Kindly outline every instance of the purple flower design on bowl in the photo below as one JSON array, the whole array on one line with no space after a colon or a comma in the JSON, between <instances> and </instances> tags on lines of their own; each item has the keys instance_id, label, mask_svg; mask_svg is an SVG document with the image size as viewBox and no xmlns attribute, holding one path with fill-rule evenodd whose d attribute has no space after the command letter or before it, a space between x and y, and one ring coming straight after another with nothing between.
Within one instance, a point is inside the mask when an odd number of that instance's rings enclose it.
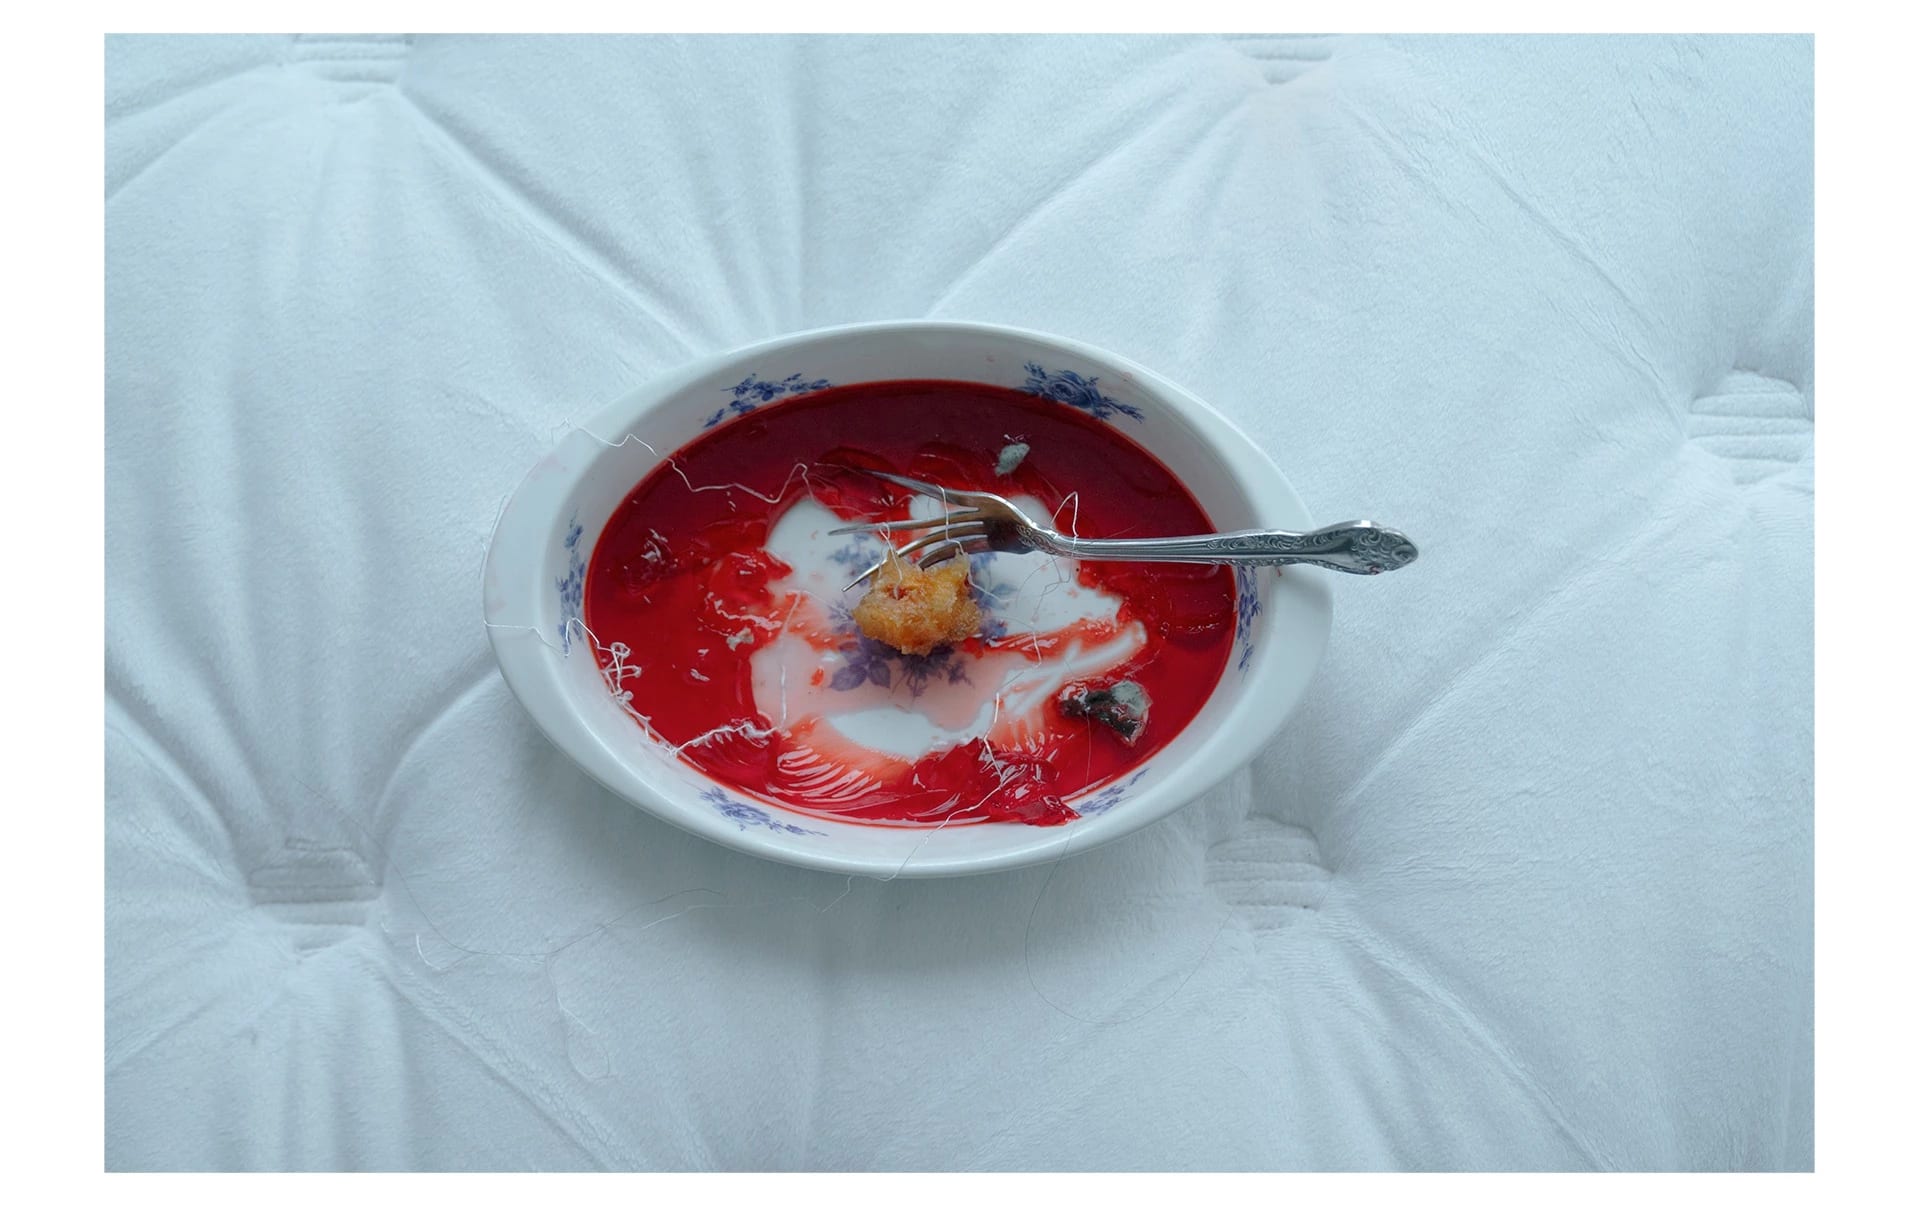
<instances>
[{"instance_id":1,"label":"purple flower design on bowl","mask_svg":"<svg viewBox=\"0 0 1919 1206\"><path fill-rule=\"evenodd\" d=\"M845 602L835 601L829 606L834 630L843 638L838 650L845 662L827 683L832 690L849 691L868 683L891 689L897 684L904 685L911 696L918 699L930 685L943 680L948 685L971 681L966 672L966 660L950 647L943 647L925 655L905 655L860 633ZM990 641L1005 637L1010 628L1003 613L1016 597L1017 585L1008 581L997 581L988 586L974 585L973 598L982 611L980 635ZM835 564L864 568L880 557L885 546L879 539L863 534L826 555ZM1000 554L985 552L970 555L975 568L991 563Z\"/></svg>"},{"instance_id":2,"label":"purple flower design on bowl","mask_svg":"<svg viewBox=\"0 0 1919 1206\"><path fill-rule=\"evenodd\" d=\"M1049 371L1037 363L1029 362L1023 366L1028 375L1023 391L1074 407L1102 420L1110 420L1116 414L1123 414L1137 421L1143 421L1143 413L1138 407L1117 401L1101 392L1098 387L1099 377L1085 377L1071 370Z\"/></svg>"},{"instance_id":3,"label":"purple flower design on bowl","mask_svg":"<svg viewBox=\"0 0 1919 1206\"><path fill-rule=\"evenodd\" d=\"M903 654L865 636L856 634L838 649L846 663L828 681L829 688L839 691L853 690L866 683L893 689L896 682L905 686L911 696L918 699L936 679L951 684L968 681L964 663L950 647L938 649L926 655Z\"/></svg>"},{"instance_id":4,"label":"purple flower design on bowl","mask_svg":"<svg viewBox=\"0 0 1919 1206\"><path fill-rule=\"evenodd\" d=\"M567 574L556 580L562 619L558 629L563 653L570 653L574 624L583 624L583 592L586 569L585 554L581 547L583 540L583 529L576 512L570 520L562 543L567 552Z\"/></svg>"},{"instance_id":5,"label":"purple flower design on bowl","mask_svg":"<svg viewBox=\"0 0 1919 1206\"><path fill-rule=\"evenodd\" d=\"M766 810L733 797L717 787L709 787L700 793L699 798L713 804L720 814L737 823L742 831L752 827L761 827L772 831L795 835L826 836L822 831L813 830L778 820Z\"/></svg>"},{"instance_id":6,"label":"purple flower design on bowl","mask_svg":"<svg viewBox=\"0 0 1919 1206\"><path fill-rule=\"evenodd\" d=\"M867 533L854 533L849 536L847 543L841 545L826 555L828 560L842 567L864 569L882 557L887 545L881 538Z\"/></svg>"},{"instance_id":7,"label":"purple flower design on bowl","mask_svg":"<svg viewBox=\"0 0 1919 1206\"><path fill-rule=\"evenodd\" d=\"M1254 649L1253 630L1254 620L1262 613L1255 567L1240 565L1234 567L1237 599L1237 616L1235 638L1240 648L1237 668L1242 672L1247 671Z\"/></svg>"},{"instance_id":8,"label":"purple flower design on bowl","mask_svg":"<svg viewBox=\"0 0 1919 1206\"><path fill-rule=\"evenodd\" d=\"M777 381L761 380L757 374L752 374L730 389L731 398L704 421L703 427L712 428L729 418L751 413L761 405L782 398L788 398L828 388L832 385L828 379L807 379L804 374L796 373Z\"/></svg>"},{"instance_id":9,"label":"purple flower design on bowl","mask_svg":"<svg viewBox=\"0 0 1919 1206\"><path fill-rule=\"evenodd\" d=\"M1124 800L1128 790L1144 778L1150 768L1142 767L1122 784L1110 784L1085 801L1073 803L1073 809L1083 817L1096 816L1105 813Z\"/></svg>"}]
</instances>

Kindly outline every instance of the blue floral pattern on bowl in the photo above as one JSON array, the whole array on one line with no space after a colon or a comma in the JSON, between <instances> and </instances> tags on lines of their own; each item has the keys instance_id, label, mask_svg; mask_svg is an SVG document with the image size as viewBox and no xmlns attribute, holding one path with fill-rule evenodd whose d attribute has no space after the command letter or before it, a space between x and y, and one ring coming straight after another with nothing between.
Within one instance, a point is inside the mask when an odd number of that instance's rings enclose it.
<instances>
[{"instance_id":1,"label":"blue floral pattern on bowl","mask_svg":"<svg viewBox=\"0 0 1919 1206\"><path fill-rule=\"evenodd\" d=\"M560 601L561 621L559 629L563 653L570 653L574 625L579 624L583 631L583 593L586 568L585 553L581 546L583 541L583 529L576 511L570 520L563 543L567 553L567 574L556 581Z\"/></svg>"},{"instance_id":2,"label":"blue floral pattern on bowl","mask_svg":"<svg viewBox=\"0 0 1919 1206\"><path fill-rule=\"evenodd\" d=\"M839 566L850 569L863 569L880 559L888 546L883 540L869 533L861 532L850 535L848 541L827 554L827 559Z\"/></svg>"},{"instance_id":3,"label":"blue floral pattern on bowl","mask_svg":"<svg viewBox=\"0 0 1919 1206\"><path fill-rule=\"evenodd\" d=\"M976 582L972 597L982 612L980 635L989 641L1006 637L1009 627L1004 615L1005 609L1014 601L1018 588L1013 582L994 579L990 586L979 587ZM972 554L971 559L976 567L990 567L1002 554L989 551Z\"/></svg>"},{"instance_id":4,"label":"blue floral pattern on bowl","mask_svg":"<svg viewBox=\"0 0 1919 1206\"><path fill-rule=\"evenodd\" d=\"M911 696L918 699L935 679L954 684L968 681L964 663L951 647L943 647L925 655L907 655L862 635L849 635L849 640L838 649L845 663L826 684L835 691L848 691L867 683L891 689L895 683L905 686Z\"/></svg>"},{"instance_id":5,"label":"blue floral pattern on bowl","mask_svg":"<svg viewBox=\"0 0 1919 1206\"><path fill-rule=\"evenodd\" d=\"M1084 802L1075 803L1072 808L1083 817L1096 816L1105 813L1124 800L1128 790L1146 776L1151 767L1145 767L1138 770L1122 784L1111 784L1096 793Z\"/></svg>"},{"instance_id":6,"label":"blue floral pattern on bowl","mask_svg":"<svg viewBox=\"0 0 1919 1206\"><path fill-rule=\"evenodd\" d=\"M1122 414L1136 421L1143 421L1143 413L1138 407L1118 401L1099 391L1099 377L1085 377L1071 370L1050 371L1036 363L1028 362L1023 366L1028 376L1022 392L1042 397L1079 409L1095 418L1110 421L1115 414Z\"/></svg>"},{"instance_id":7,"label":"blue floral pattern on bowl","mask_svg":"<svg viewBox=\"0 0 1919 1206\"><path fill-rule=\"evenodd\" d=\"M733 821L744 831L750 827L761 827L771 831L794 835L827 836L821 831L813 830L779 820L766 810L735 798L717 787L710 787L700 793L699 798L713 804L720 814Z\"/></svg>"},{"instance_id":8,"label":"blue floral pattern on bowl","mask_svg":"<svg viewBox=\"0 0 1919 1206\"><path fill-rule=\"evenodd\" d=\"M830 690L851 691L867 683L887 688L902 684L913 698L919 698L936 679L950 685L969 681L964 663L952 647L943 647L925 655L907 655L861 634L852 619L849 605L836 601L830 607L834 632L842 639L837 649L845 661L828 682ZM992 586L974 589L973 597L983 614L980 635L989 641L1004 637L1009 629L1002 613L1017 591L1011 582L995 582ZM883 555L885 544L872 535L861 533L827 555L829 561L851 568L865 568ZM975 564L992 561L998 554L987 552L972 555Z\"/></svg>"},{"instance_id":9,"label":"blue floral pattern on bowl","mask_svg":"<svg viewBox=\"0 0 1919 1206\"><path fill-rule=\"evenodd\" d=\"M1262 613L1255 567L1240 565L1235 567L1237 605L1236 640L1241 651L1236 667L1243 673L1248 669L1255 647L1253 636L1254 620Z\"/></svg>"},{"instance_id":10,"label":"blue floral pattern on bowl","mask_svg":"<svg viewBox=\"0 0 1919 1206\"><path fill-rule=\"evenodd\" d=\"M832 383L825 379L807 379L804 374L796 373L777 381L761 380L757 374L752 374L729 390L732 398L704 421L703 427L711 429L731 417L738 417L752 412L761 405L783 398L789 398L829 388Z\"/></svg>"}]
</instances>

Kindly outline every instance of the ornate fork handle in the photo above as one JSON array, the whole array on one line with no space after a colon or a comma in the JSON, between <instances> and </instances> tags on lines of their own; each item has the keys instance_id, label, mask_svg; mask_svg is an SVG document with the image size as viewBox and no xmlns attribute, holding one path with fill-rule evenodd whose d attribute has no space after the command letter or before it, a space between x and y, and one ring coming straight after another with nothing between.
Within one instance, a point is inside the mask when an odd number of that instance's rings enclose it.
<instances>
[{"instance_id":1,"label":"ornate fork handle","mask_svg":"<svg viewBox=\"0 0 1919 1206\"><path fill-rule=\"evenodd\" d=\"M1310 564L1349 573L1371 575L1400 568L1414 561L1419 553L1413 543L1402 533L1363 520L1327 526L1310 532L1246 531L1186 537L1126 539L1082 539L1055 533L1030 533L1034 544L1048 552L1075 559L1159 562L1191 562L1260 565Z\"/></svg>"}]
</instances>

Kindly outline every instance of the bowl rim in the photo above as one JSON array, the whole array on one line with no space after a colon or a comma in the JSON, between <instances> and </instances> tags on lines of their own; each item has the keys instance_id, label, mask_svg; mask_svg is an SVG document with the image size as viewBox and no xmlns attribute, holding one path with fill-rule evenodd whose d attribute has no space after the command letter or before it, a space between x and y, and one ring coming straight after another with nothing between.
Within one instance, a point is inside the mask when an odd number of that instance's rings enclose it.
<instances>
[{"instance_id":1,"label":"bowl rim","mask_svg":"<svg viewBox=\"0 0 1919 1206\"><path fill-rule=\"evenodd\" d=\"M1331 633L1332 593L1325 574L1291 574L1288 588L1304 592L1311 616L1307 631L1288 635L1292 651L1306 655L1307 666L1281 695L1259 690L1259 671L1274 664L1261 658L1246 680L1262 707L1234 706L1219 729L1126 807L1055 827L1031 827L1032 842L986 854L920 854L937 840L932 832L900 863L799 841L762 827L741 828L715 811L690 808L654 790L640 764L610 748L577 713L574 700L563 685L544 633L502 620L511 590L499 575L505 564L539 563L562 509L585 470L562 465L557 458L570 441L563 435L520 479L494 523L482 572L482 615L491 648L508 687L549 742L607 790L669 824L733 849L783 863L831 873L883 878L937 878L1009 870L1066 858L1137 832L1180 810L1250 762L1285 725L1316 678ZM606 446L619 442L641 418L699 379L724 368L821 341L866 335L987 335L1038 343L1120 375L1179 414L1228 467L1255 510L1289 509L1311 527L1306 507L1272 457L1231 420L1183 387L1126 357L1069 337L996 323L905 318L801 330L700 358L650 377L572 427Z\"/></svg>"}]
</instances>

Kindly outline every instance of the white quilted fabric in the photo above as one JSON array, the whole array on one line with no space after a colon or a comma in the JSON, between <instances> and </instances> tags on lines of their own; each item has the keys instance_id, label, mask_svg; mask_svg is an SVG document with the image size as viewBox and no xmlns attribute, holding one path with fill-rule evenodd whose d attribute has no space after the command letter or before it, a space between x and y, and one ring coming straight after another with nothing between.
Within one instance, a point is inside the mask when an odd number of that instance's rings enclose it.
<instances>
[{"instance_id":1,"label":"white quilted fabric","mask_svg":"<svg viewBox=\"0 0 1919 1206\"><path fill-rule=\"evenodd\" d=\"M1158 1169L1793 1169L1812 1163L1811 961L1812 55L1810 39L1149 38L583 39L261 37L110 40L107 106L107 1165L118 1168ZM1250 772L1137 837L1049 868L959 882L853 882L752 860L682 834L600 791L542 740L494 670L479 618L478 565L494 516L526 467L569 425L653 373L692 357L804 327L915 315L999 321L1078 337L1155 366L1229 413L1267 447L1321 518L1373 517L1413 533L1424 557L1402 575L1339 582L1331 652L1298 719Z\"/></svg>"}]
</instances>

